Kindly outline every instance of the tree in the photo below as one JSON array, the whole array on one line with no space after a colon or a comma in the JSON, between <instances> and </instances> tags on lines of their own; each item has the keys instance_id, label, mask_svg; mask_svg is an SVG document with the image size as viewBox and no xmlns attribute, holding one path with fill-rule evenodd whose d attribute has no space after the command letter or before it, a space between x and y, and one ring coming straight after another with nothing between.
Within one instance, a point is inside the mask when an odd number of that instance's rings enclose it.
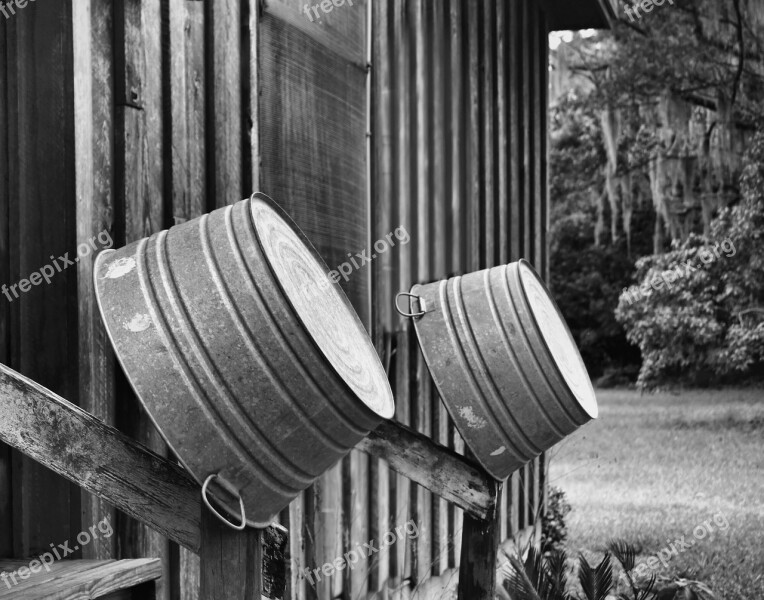
<instances>
[{"instance_id":1,"label":"tree","mask_svg":"<svg viewBox=\"0 0 764 600\"><path fill-rule=\"evenodd\" d=\"M639 346L644 359L637 384L643 388L679 381L698 383L722 382L734 376L736 381L761 371L764 360L764 260L764 134L759 134L746 155L740 183L743 199L737 206L723 209L712 223L708 236L692 235L665 254L646 257L637 261L637 286L632 286L621 295L615 317L626 327L628 339Z\"/></svg>"},{"instance_id":2,"label":"tree","mask_svg":"<svg viewBox=\"0 0 764 600\"><path fill-rule=\"evenodd\" d=\"M729 375L722 365L752 365L758 360L757 295L750 282L757 257L746 262L742 253L724 264L735 265L732 288L752 298L719 304L714 298L721 293L710 274L722 264L684 278L674 286L700 301L684 303L685 316L653 302L657 294L625 306L622 295L617 322L613 313L621 289L647 280L688 260L697 260L706 243L720 243L729 236L743 244L755 233L744 229L757 221L756 204L747 200L740 208L744 152L764 123L764 3L759 0L675 0L632 22L624 13L614 31L574 36L552 53L552 100L556 101L552 117L552 287L590 370L624 367L635 354L626 339L638 344L644 354L640 385L688 372L694 363L707 366L694 374ZM680 328L682 335L661 334L661 327ZM749 168L747 196L752 196ZM652 352L663 343L665 354ZM705 357L697 363L699 347Z\"/></svg>"}]
</instances>

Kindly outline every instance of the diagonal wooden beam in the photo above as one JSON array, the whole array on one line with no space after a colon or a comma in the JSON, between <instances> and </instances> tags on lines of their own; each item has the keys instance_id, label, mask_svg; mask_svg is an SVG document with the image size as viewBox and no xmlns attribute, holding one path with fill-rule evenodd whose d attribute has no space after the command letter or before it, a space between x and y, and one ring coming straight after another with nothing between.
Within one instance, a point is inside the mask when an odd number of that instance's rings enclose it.
<instances>
[{"instance_id":1,"label":"diagonal wooden beam","mask_svg":"<svg viewBox=\"0 0 764 600\"><path fill-rule=\"evenodd\" d=\"M47 389L0 363L0 439L183 546L198 553L201 509L199 485L182 467L160 456ZM391 420L383 424L358 445L359 449L388 461L391 468L461 508L478 520L491 519L496 505L497 483L477 465L427 437Z\"/></svg>"},{"instance_id":2,"label":"diagonal wooden beam","mask_svg":"<svg viewBox=\"0 0 764 600\"><path fill-rule=\"evenodd\" d=\"M479 520L492 520L497 503L498 483L479 466L448 448L435 443L429 438L395 421L386 421L355 447L388 462L389 467L436 494L460 507L468 514Z\"/></svg>"},{"instance_id":3,"label":"diagonal wooden beam","mask_svg":"<svg viewBox=\"0 0 764 600\"><path fill-rule=\"evenodd\" d=\"M286 563L283 559L287 540L287 532L282 526L274 525L261 531L248 529L243 532L228 531L204 511L206 527L202 531L201 487L185 470L175 463L155 453L45 388L0 363L0 440L15 448L179 544L202 556L203 584L220 586L219 578L210 576L211 571L220 572L220 540L225 539L230 547L240 551L236 557L228 556L227 569L238 568L236 583L215 597L233 600L256 597L279 599L284 596ZM253 559L262 565L262 569L251 569Z\"/></svg>"},{"instance_id":4,"label":"diagonal wooden beam","mask_svg":"<svg viewBox=\"0 0 764 600\"><path fill-rule=\"evenodd\" d=\"M178 465L156 454L115 429L33 381L0 363L0 439L54 471L115 506L181 545L195 552L199 551L201 503L200 487L186 471Z\"/></svg>"}]
</instances>

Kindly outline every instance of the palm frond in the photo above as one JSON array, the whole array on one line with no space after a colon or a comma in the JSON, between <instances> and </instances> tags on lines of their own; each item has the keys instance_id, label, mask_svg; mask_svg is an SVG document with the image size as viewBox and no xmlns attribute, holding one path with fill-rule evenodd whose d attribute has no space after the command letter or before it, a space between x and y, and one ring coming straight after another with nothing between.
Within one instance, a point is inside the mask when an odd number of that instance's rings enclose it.
<instances>
[{"instance_id":1,"label":"palm frond","mask_svg":"<svg viewBox=\"0 0 764 600\"><path fill-rule=\"evenodd\" d=\"M591 567L585 557L581 554L579 557L579 579L582 589L587 600L605 600L611 590L613 583L613 573L610 555L607 551L602 560L596 568Z\"/></svg>"},{"instance_id":2,"label":"palm frond","mask_svg":"<svg viewBox=\"0 0 764 600\"><path fill-rule=\"evenodd\" d=\"M610 552L618 561L626 572L630 572L635 568L637 552L635 546L622 539L613 539L608 543L607 547Z\"/></svg>"},{"instance_id":3,"label":"palm frond","mask_svg":"<svg viewBox=\"0 0 764 600\"><path fill-rule=\"evenodd\" d=\"M542 600L530 579L526 573L525 566L516 556L509 556L509 564L508 575L506 583L507 590L513 600Z\"/></svg>"},{"instance_id":4,"label":"palm frond","mask_svg":"<svg viewBox=\"0 0 764 600\"><path fill-rule=\"evenodd\" d=\"M549 600L558 600L566 598L567 578L567 556L564 550L559 549L551 552L546 561L550 587Z\"/></svg>"},{"instance_id":5,"label":"palm frond","mask_svg":"<svg viewBox=\"0 0 764 600\"><path fill-rule=\"evenodd\" d=\"M640 590L638 594L636 594L635 600L646 600L648 596L653 594L653 590L656 582L656 576L653 574L648 582L644 588Z\"/></svg>"},{"instance_id":6,"label":"palm frond","mask_svg":"<svg viewBox=\"0 0 764 600\"><path fill-rule=\"evenodd\" d=\"M535 547L530 547L524 563L525 572L538 594L542 600L549 600L550 590L551 585L549 579L542 555Z\"/></svg>"}]
</instances>

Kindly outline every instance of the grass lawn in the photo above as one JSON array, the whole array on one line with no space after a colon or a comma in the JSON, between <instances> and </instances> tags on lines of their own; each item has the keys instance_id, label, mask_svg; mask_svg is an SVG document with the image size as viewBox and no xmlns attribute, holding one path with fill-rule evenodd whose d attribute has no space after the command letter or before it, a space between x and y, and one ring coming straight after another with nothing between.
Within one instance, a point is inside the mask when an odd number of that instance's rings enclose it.
<instances>
[{"instance_id":1,"label":"grass lawn","mask_svg":"<svg viewBox=\"0 0 764 600\"><path fill-rule=\"evenodd\" d=\"M566 520L569 528L568 550L573 553L582 550L602 551L608 539L618 537L639 545L642 560L656 554L683 536L693 546L676 552L656 571L659 576L677 574L705 582L724 600L764 600L764 390L709 390L643 395L631 390L598 390L600 417L552 450L550 464L550 484L563 488L573 509ZM711 528L702 524L710 519Z\"/></svg>"}]
</instances>

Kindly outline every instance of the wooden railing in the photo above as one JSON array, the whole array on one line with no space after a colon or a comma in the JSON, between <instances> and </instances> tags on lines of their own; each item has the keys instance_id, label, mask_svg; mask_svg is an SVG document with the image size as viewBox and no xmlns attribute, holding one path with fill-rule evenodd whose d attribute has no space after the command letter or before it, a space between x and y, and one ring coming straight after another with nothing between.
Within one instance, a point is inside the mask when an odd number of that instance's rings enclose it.
<instances>
[{"instance_id":1,"label":"wooden railing","mask_svg":"<svg viewBox=\"0 0 764 600\"><path fill-rule=\"evenodd\" d=\"M285 552L288 532L278 524L262 530L246 528L242 533L226 527L202 507L200 485L178 464L153 452L119 431L8 367L0 364L0 439L18 450L182 546L201 556L201 597L225 600L283 598L286 581ZM466 600L494 600L497 537L496 506L502 487L474 463L411 429L394 422L386 422L360 444L359 449L386 460L391 468L465 510L458 598Z\"/></svg>"}]
</instances>

